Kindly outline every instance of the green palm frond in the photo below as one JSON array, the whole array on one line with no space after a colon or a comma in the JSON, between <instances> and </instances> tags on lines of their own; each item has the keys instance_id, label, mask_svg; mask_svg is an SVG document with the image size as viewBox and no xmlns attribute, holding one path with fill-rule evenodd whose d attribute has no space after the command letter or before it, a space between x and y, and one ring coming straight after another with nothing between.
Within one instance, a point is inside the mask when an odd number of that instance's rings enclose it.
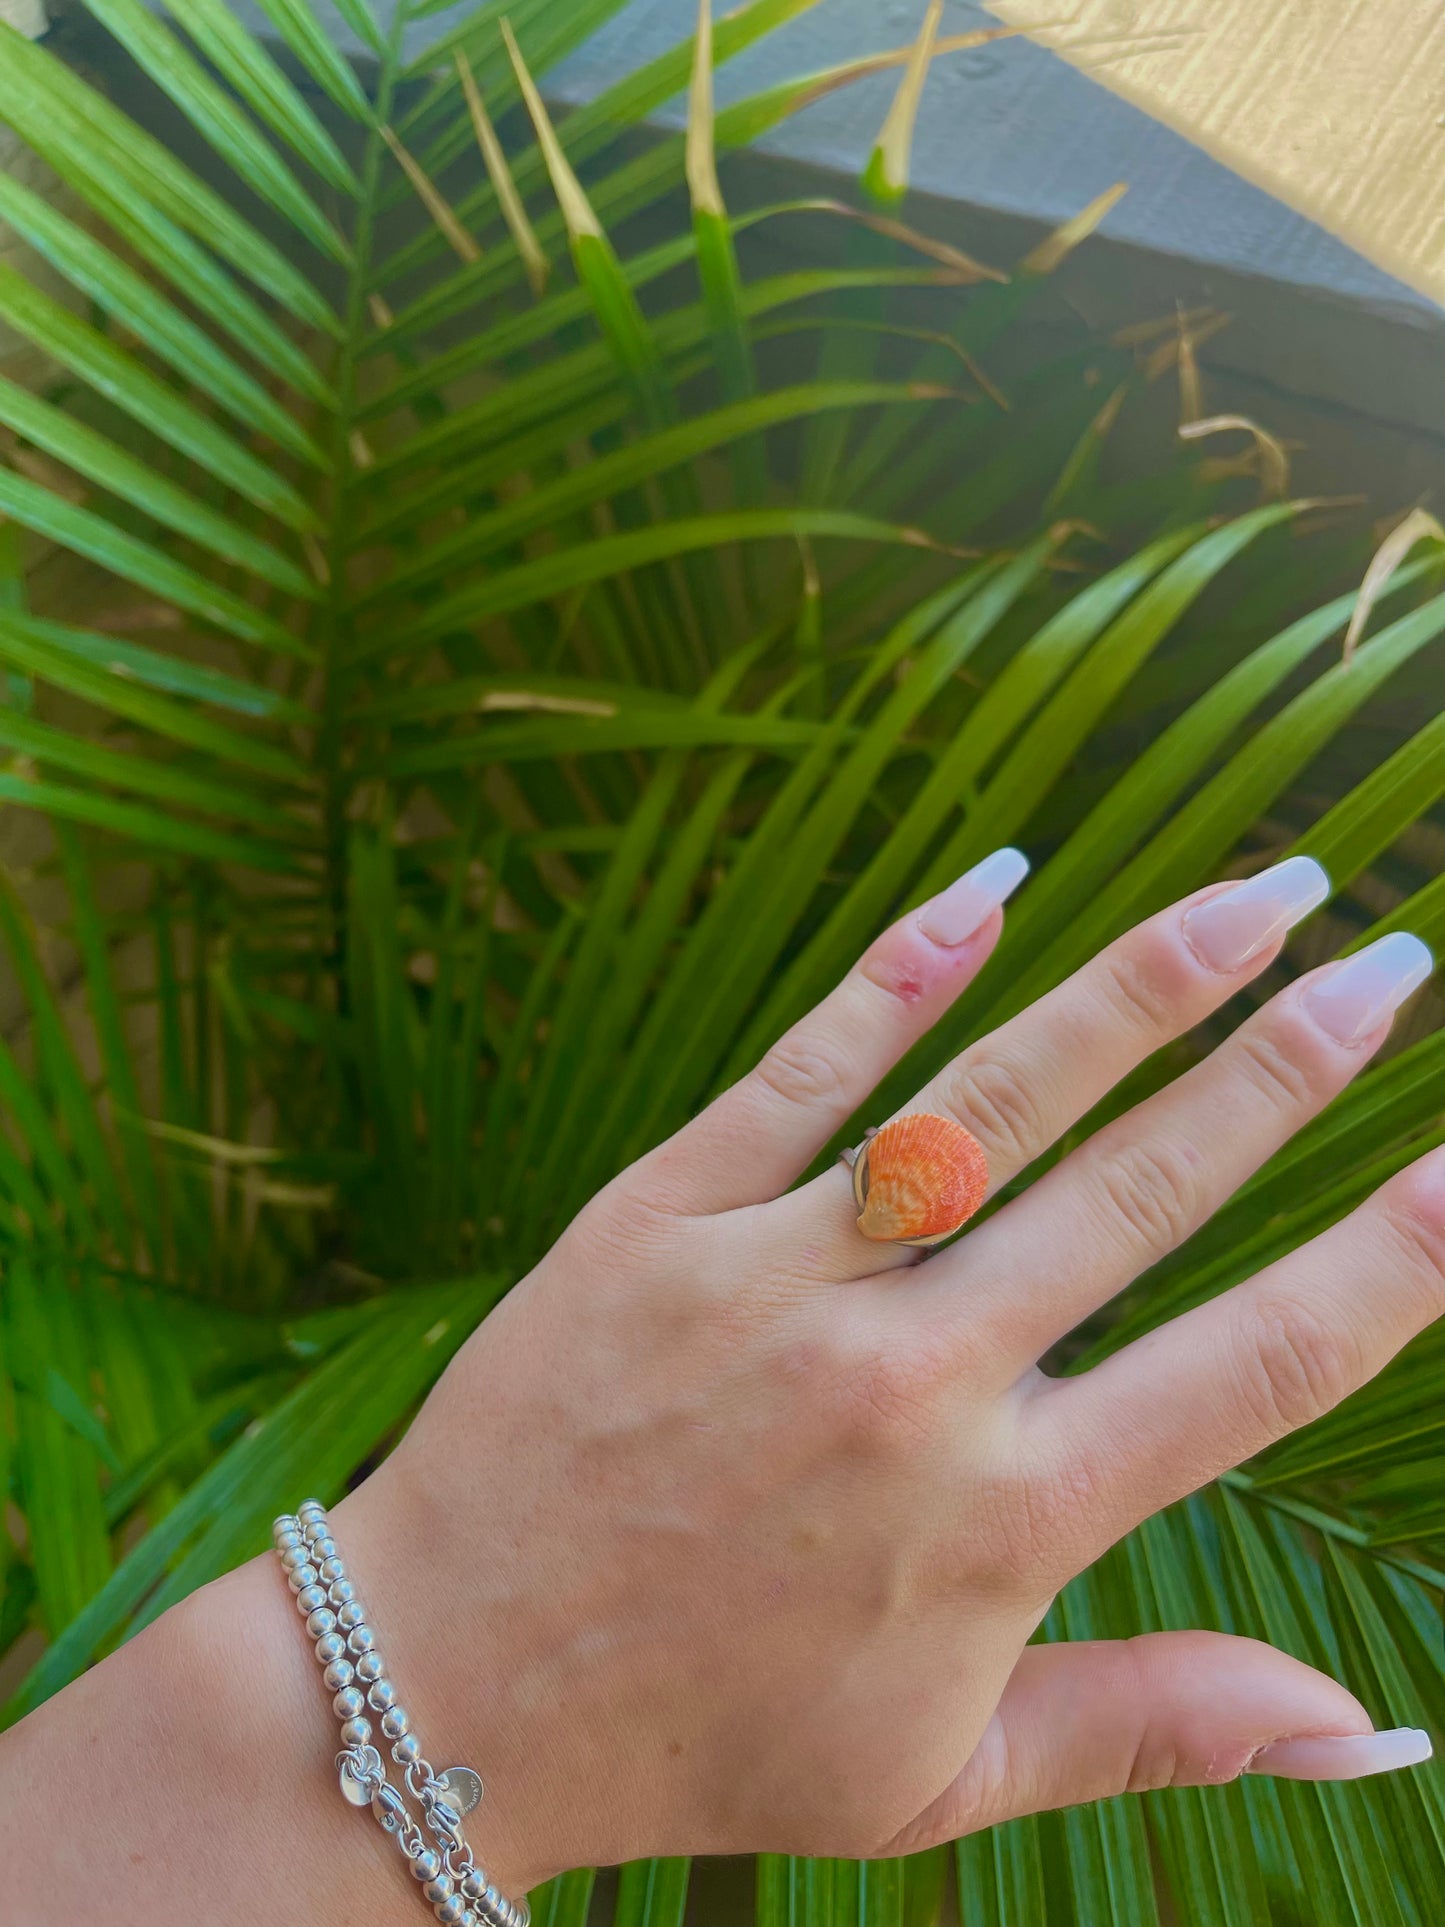
<instances>
[{"instance_id":1,"label":"green palm frond","mask_svg":"<svg viewBox=\"0 0 1445 1927\"><path fill-rule=\"evenodd\" d=\"M0 791L27 857L0 881L7 1020L0 1046L0 1484L27 1532L0 1531L0 1654L38 1627L48 1643L12 1692L12 1717L245 1552L301 1487L335 1493L388 1442L466 1333L618 1166L676 1126L822 992L881 924L999 843L1024 840L1040 861L978 990L878 1098L887 1106L934 1060L1042 992L1121 928L1221 871L1298 847L1323 859L1338 886L1326 941L1342 949L1401 923L1442 942L1439 557L1419 552L1393 575L1353 660L1340 651L1370 547L1362 522L1272 500L1176 446L1147 345L1097 340L1052 296L1049 274L1113 204L1107 195L1019 263L985 263L861 202L750 200L726 159L828 90L891 71L910 111L933 35L715 107L713 73L816 0L751 0L562 118L546 105L547 69L617 11L621 0L488 0L406 62L401 34L438 9L339 7L368 60L343 60L308 0L261 0L277 39L257 39L224 0L91 0L75 64L0 27L0 114L55 179L0 177L0 213L36 266L0 266L0 321L45 357L38 384L0 376ZM1429 1334L1330 1418L1143 1528L1061 1596L1041 1638L1204 1624L1263 1635L1345 1679L1377 1714L1445 1727L1442 1339ZM969 1923L1429 1923L1445 1824L1439 1769L1344 1791L1253 1781L1033 1819L903 1862L758 1861L759 1927L934 1927L953 1883ZM1302 1242L1444 1131L1434 1011L1180 1251L1072 1340L1060 1369L1077 1369ZM579 1927L605 1900L618 1927L677 1927L708 1871L655 1860L606 1885L568 1874L534 1899L539 1927ZM690 88L687 133L641 136L649 115ZM1148 1067L1113 1104L1174 1073L1205 1038ZM885 184L906 179L905 114L890 127Z\"/></svg>"}]
</instances>

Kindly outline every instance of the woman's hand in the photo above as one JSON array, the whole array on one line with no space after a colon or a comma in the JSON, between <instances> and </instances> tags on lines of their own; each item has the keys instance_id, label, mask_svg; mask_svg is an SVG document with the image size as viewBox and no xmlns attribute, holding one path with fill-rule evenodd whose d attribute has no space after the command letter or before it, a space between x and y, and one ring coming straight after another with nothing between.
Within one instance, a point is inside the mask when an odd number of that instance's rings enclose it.
<instances>
[{"instance_id":1,"label":"woman's hand","mask_svg":"<svg viewBox=\"0 0 1445 1927\"><path fill-rule=\"evenodd\" d=\"M882 936L835 992L700 1117L609 1185L461 1351L394 1457L335 1513L336 1529L431 1756L471 1760L490 1787L475 1833L481 1852L512 1891L566 1866L657 1854L758 1849L865 1857L911 1849L1029 1811L1162 1784L1225 1780L1249 1769L1343 1778L1425 1757L1423 1735L1371 1735L1368 1712L1338 1684L1256 1642L1201 1631L1079 1646L1027 1645L1056 1590L1142 1519L1336 1404L1445 1308L1445 1152L1425 1158L1308 1246L1082 1375L1055 1382L1038 1370L1046 1349L1189 1234L1366 1063L1431 962L1418 940L1398 935L1298 980L1245 1022L1207 1061L1102 1130L953 1245L929 1257L863 1240L843 1168L788 1189L888 1071L969 983L993 946L1021 861L1006 851ZM1018 1176L1143 1059L1216 1009L1272 961L1287 929L1326 894L1318 866L1297 858L1248 881L1203 891L1127 934L1054 992L946 1065L906 1108L950 1114L981 1139L996 1189ZM278 1575L266 1644L298 1639ZM317 1752L331 1737L315 1706Z\"/></svg>"}]
</instances>

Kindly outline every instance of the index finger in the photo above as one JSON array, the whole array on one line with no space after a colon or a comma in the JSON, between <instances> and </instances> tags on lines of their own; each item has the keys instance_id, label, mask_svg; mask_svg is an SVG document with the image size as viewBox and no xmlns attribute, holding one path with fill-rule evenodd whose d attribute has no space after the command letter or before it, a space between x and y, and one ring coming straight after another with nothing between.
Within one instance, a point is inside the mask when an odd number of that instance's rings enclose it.
<instances>
[{"instance_id":1,"label":"index finger","mask_svg":"<svg viewBox=\"0 0 1445 1927\"><path fill-rule=\"evenodd\" d=\"M774 1199L795 1181L886 1074L947 1010L984 964L1001 931L1000 907L1027 875L1029 863L1019 850L996 850L937 896L896 922L873 943L834 991L779 1039L754 1068L643 1162L654 1180L661 1180L668 1202L687 1212L718 1212Z\"/></svg>"}]
</instances>

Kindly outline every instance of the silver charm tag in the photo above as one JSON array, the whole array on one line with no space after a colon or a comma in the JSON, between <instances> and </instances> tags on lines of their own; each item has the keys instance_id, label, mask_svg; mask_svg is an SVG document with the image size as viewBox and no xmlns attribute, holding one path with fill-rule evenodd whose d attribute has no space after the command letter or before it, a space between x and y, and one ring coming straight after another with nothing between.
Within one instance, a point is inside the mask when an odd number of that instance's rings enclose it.
<instances>
[{"instance_id":1,"label":"silver charm tag","mask_svg":"<svg viewBox=\"0 0 1445 1927\"><path fill-rule=\"evenodd\" d=\"M370 1804L371 1795L370 1790L364 1782L354 1777L351 1771L350 1762L345 1762L342 1766L340 1773L340 1789L346 1801L356 1807L364 1807Z\"/></svg>"},{"instance_id":2,"label":"silver charm tag","mask_svg":"<svg viewBox=\"0 0 1445 1927\"><path fill-rule=\"evenodd\" d=\"M437 1783L446 1795L448 1804L463 1818L477 1807L483 1796L483 1782L475 1770L465 1766L451 1766L437 1776Z\"/></svg>"}]
</instances>

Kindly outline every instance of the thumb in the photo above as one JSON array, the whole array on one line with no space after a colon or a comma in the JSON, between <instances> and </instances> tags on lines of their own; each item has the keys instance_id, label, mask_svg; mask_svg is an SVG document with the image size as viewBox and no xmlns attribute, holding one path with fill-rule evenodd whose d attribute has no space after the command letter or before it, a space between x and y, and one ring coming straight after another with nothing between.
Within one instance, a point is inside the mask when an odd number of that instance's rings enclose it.
<instances>
[{"instance_id":1,"label":"thumb","mask_svg":"<svg viewBox=\"0 0 1445 1927\"><path fill-rule=\"evenodd\" d=\"M1431 1757L1430 1737L1410 1727L1376 1733L1363 1706L1341 1685L1284 1653L1250 1639L1208 1632L1165 1632L1117 1641L1048 1644L1026 1647L979 1745L958 1778L908 1830L906 1844L890 1843L887 1853L904 1852L1029 1813L1161 1787L1223 1783L1249 1771L1313 1780L1345 1780L1418 1763Z\"/></svg>"}]
</instances>

